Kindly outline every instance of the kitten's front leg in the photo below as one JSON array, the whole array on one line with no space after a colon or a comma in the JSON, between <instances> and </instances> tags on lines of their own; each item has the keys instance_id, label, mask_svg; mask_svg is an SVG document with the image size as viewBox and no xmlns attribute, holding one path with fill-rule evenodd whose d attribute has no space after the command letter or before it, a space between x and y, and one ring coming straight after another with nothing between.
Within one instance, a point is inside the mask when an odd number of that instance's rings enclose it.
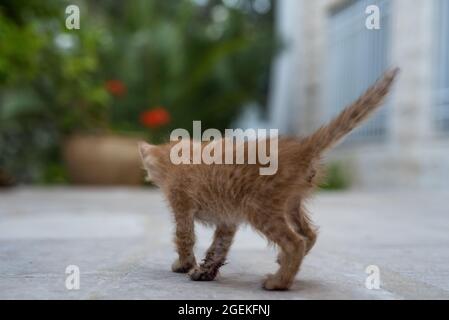
<instances>
[{"instance_id":1,"label":"kitten's front leg","mask_svg":"<svg viewBox=\"0 0 449 320\"><path fill-rule=\"evenodd\" d=\"M214 280L218 272L219 268L223 265L237 229L237 226L229 226L221 225L216 228L213 242L207 252L204 260L202 264L192 269L189 273L191 279L197 281L209 281Z\"/></svg>"},{"instance_id":2,"label":"kitten's front leg","mask_svg":"<svg viewBox=\"0 0 449 320\"><path fill-rule=\"evenodd\" d=\"M193 213L182 214L184 213L175 213L176 230L175 235L175 242L178 255L178 259L172 264L172 271L179 273L186 273L190 270L196 266L196 260L194 255L193 248L195 243L194 224Z\"/></svg>"}]
</instances>

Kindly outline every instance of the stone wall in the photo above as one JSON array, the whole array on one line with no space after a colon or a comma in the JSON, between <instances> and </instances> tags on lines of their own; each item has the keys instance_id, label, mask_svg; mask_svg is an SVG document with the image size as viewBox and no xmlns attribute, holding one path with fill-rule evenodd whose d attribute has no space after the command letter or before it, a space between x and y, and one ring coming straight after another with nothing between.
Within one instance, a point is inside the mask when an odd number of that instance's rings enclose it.
<instances>
[{"instance_id":1,"label":"stone wall","mask_svg":"<svg viewBox=\"0 0 449 320\"><path fill-rule=\"evenodd\" d=\"M400 187L449 187L449 137L438 134L435 129L433 114L434 81L437 69L435 62L435 45L436 37L434 27L435 1L420 1L396 0L392 3L391 13L392 21L390 55L391 65L400 66L402 71L391 97L387 136L384 142L350 143L342 145L328 155L329 161L341 161L350 175L354 187L371 188ZM323 123L324 105L324 80L326 60L326 22L328 11L341 4L346 0L322 0L314 1L302 0L302 10L300 24L302 50L301 63L294 70L300 74L299 98L294 103L294 107L297 111L297 134L302 135L309 133Z\"/></svg>"}]
</instances>

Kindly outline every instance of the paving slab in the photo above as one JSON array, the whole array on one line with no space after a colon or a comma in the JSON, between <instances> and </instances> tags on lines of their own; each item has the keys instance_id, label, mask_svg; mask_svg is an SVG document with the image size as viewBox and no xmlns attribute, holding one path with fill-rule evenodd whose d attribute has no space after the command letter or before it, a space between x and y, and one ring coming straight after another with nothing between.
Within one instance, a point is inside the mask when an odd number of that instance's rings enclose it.
<instances>
[{"instance_id":1,"label":"paving slab","mask_svg":"<svg viewBox=\"0 0 449 320\"><path fill-rule=\"evenodd\" d=\"M0 299L449 299L449 210L446 203L449 198L449 191L367 191L321 192L308 202L315 222L321 227L317 245L306 258L291 290L287 292L269 292L261 289L261 281L265 274L276 270L276 252L252 228L243 226L239 231L228 260L215 282L192 282L187 276L170 272L170 266L176 256L172 243L173 233L172 217L160 192L151 188L75 188L65 187L43 188L21 187L0 191ZM201 259L212 237L212 231L198 224L196 230L198 241L196 248L197 259ZM78 266L80 271L80 286L78 290L67 290L66 285L66 268L70 265ZM380 288L371 290L366 287L368 265L379 269Z\"/></svg>"}]
</instances>

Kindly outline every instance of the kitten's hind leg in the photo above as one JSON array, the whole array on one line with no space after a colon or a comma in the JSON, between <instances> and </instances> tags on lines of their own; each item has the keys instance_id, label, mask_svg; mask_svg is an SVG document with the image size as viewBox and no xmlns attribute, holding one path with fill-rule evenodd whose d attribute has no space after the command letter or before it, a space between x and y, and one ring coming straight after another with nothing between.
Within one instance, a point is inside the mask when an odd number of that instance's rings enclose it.
<instances>
[{"instance_id":1,"label":"kitten's hind leg","mask_svg":"<svg viewBox=\"0 0 449 320\"><path fill-rule=\"evenodd\" d=\"M268 240L278 245L281 251L279 255L279 261L280 267L274 275L268 275L263 284L264 289L271 290L287 290L293 282L295 276L298 271L305 253L306 247L306 242L304 238L293 230L288 223L284 215L279 214L278 216L272 215L256 216L251 222L255 228L266 236Z\"/></svg>"},{"instance_id":2,"label":"kitten's hind leg","mask_svg":"<svg viewBox=\"0 0 449 320\"><path fill-rule=\"evenodd\" d=\"M316 241L317 235L317 227L314 226L307 212L303 206L300 204L291 208L288 212L290 220L296 232L297 232L305 238L306 242L306 255L314 245Z\"/></svg>"},{"instance_id":3,"label":"kitten's hind leg","mask_svg":"<svg viewBox=\"0 0 449 320\"><path fill-rule=\"evenodd\" d=\"M238 226L233 225L229 226L225 225L218 225L215 231L214 239L206 254L206 257L201 265L193 269L189 273L191 279L197 281L209 281L214 280L217 274L220 267L225 263L226 257L233 240L235 234Z\"/></svg>"},{"instance_id":4,"label":"kitten's hind leg","mask_svg":"<svg viewBox=\"0 0 449 320\"><path fill-rule=\"evenodd\" d=\"M193 248L195 243L194 224L193 213L182 214L175 211L175 220L176 224L175 241L176 247L178 254L178 258L172 265L172 271L179 273L186 273L190 270L196 266L196 260L194 255Z\"/></svg>"}]
</instances>

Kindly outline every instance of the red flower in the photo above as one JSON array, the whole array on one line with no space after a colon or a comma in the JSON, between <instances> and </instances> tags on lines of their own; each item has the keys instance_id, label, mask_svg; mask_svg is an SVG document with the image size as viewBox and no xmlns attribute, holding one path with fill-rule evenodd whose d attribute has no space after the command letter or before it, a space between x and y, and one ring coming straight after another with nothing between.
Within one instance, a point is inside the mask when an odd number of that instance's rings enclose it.
<instances>
[{"instance_id":1,"label":"red flower","mask_svg":"<svg viewBox=\"0 0 449 320\"><path fill-rule=\"evenodd\" d=\"M108 80L105 85L106 89L113 95L119 97L120 97L126 94L127 90L126 86L125 85L122 81L118 80Z\"/></svg>"},{"instance_id":2,"label":"red flower","mask_svg":"<svg viewBox=\"0 0 449 320\"><path fill-rule=\"evenodd\" d=\"M169 123L170 121L170 115L165 108L161 107L157 107L157 108L143 112L140 116L140 122L145 126L151 128L157 128L165 125Z\"/></svg>"}]
</instances>

